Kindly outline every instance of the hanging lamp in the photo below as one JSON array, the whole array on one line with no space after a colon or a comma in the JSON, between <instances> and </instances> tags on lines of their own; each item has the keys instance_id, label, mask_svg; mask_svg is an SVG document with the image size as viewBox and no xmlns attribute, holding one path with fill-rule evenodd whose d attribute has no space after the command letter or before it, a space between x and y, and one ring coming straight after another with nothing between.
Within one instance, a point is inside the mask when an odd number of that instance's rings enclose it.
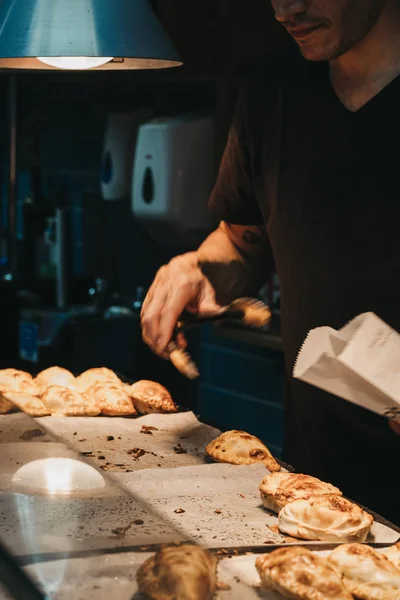
<instances>
[{"instance_id":1,"label":"hanging lamp","mask_svg":"<svg viewBox=\"0 0 400 600\"><path fill-rule=\"evenodd\" d=\"M88 69L111 71L145 69L158 69L177 66L183 64L147 0L3 0L0 4L0 69L47 70L61 69L76 70Z\"/></svg>"}]
</instances>

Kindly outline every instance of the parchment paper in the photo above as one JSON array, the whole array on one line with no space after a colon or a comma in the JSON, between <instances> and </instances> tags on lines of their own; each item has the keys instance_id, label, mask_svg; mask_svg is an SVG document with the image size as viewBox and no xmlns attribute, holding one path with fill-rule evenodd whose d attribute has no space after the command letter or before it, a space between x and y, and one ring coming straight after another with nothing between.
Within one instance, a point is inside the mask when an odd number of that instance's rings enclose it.
<instances>
[{"instance_id":1,"label":"parchment paper","mask_svg":"<svg viewBox=\"0 0 400 600\"><path fill-rule=\"evenodd\" d=\"M99 417L79 418L45 417L35 420L44 428L79 452L84 452L88 460L110 472L123 472L147 469L170 468L204 463L206 445L220 435L220 431L200 422L191 411L173 414L152 414L137 418L119 418ZM129 452L134 449L142 449L146 453L136 460ZM156 427L147 433L143 433L143 427Z\"/></svg>"},{"instance_id":2,"label":"parchment paper","mask_svg":"<svg viewBox=\"0 0 400 600\"><path fill-rule=\"evenodd\" d=\"M222 464L208 464L200 466L178 468L173 470L143 471L130 474L115 474L116 481L123 487L149 503L161 516L207 547L252 546L286 543L286 537L270 529L276 529L278 521L277 516L265 510L262 506L258 488L261 481L269 472L263 465L253 465L237 466ZM399 539L399 534L382 524L374 522L369 542L394 543Z\"/></svg>"}]
</instances>

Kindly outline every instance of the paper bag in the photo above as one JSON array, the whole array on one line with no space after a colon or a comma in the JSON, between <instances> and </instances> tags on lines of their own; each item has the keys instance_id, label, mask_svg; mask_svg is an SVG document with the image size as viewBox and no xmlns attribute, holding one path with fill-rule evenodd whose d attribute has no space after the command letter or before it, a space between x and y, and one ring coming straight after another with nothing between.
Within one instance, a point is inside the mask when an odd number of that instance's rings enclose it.
<instances>
[{"instance_id":1,"label":"paper bag","mask_svg":"<svg viewBox=\"0 0 400 600\"><path fill-rule=\"evenodd\" d=\"M400 335L373 313L365 313L358 316L347 325L338 331L328 327L321 327L310 331L299 353L293 372L294 377L383 416L400 422Z\"/></svg>"}]
</instances>

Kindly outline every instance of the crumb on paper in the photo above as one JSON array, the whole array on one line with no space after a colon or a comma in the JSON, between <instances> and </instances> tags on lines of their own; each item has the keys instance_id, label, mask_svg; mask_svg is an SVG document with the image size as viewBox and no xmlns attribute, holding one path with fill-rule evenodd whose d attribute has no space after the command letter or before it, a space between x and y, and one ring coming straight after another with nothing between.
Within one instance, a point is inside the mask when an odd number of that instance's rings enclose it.
<instances>
[{"instance_id":1,"label":"crumb on paper","mask_svg":"<svg viewBox=\"0 0 400 600\"><path fill-rule=\"evenodd\" d=\"M239 494L240 497L244 499L247 497L243 494Z\"/></svg>"},{"instance_id":2,"label":"crumb on paper","mask_svg":"<svg viewBox=\"0 0 400 600\"><path fill-rule=\"evenodd\" d=\"M100 460L105 460L105 456L103 455L99 455L98 458Z\"/></svg>"},{"instance_id":3,"label":"crumb on paper","mask_svg":"<svg viewBox=\"0 0 400 600\"><path fill-rule=\"evenodd\" d=\"M274 533L280 534L280 531L278 525L274 524L275 525L267 525L268 528Z\"/></svg>"},{"instance_id":4,"label":"crumb on paper","mask_svg":"<svg viewBox=\"0 0 400 600\"><path fill-rule=\"evenodd\" d=\"M77 441L82 442L88 441L86 440L88 439L84 438Z\"/></svg>"},{"instance_id":5,"label":"crumb on paper","mask_svg":"<svg viewBox=\"0 0 400 600\"><path fill-rule=\"evenodd\" d=\"M219 549L214 553L217 555L227 555L229 554L228 550L224 549Z\"/></svg>"},{"instance_id":6,"label":"crumb on paper","mask_svg":"<svg viewBox=\"0 0 400 600\"><path fill-rule=\"evenodd\" d=\"M224 582L220 581L218 581L216 587L218 591L229 591L232 589L230 585Z\"/></svg>"},{"instance_id":7,"label":"crumb on paper","mask_svg":"<svg viewBox=\"0 0 400 600\"><path fill-rule=\"evenodd\" d=\"M185 510L181 508L177 508L179 509L174 510L174 513L178 514L182 514L185 513Z\"/></svg>"},{"instance_id":8,"label":"crumb on paper","mask_svg":"<svg viewBox=\"0 0 400 600\"><path fill-rule=\"evenodd\" d=\"M80 452L79 454L86 457L91 457L93 456L93 452L91 451L83 451L85 452Z\"/></svg>"},{"instance_id":9,"label":"crumb on paper","mask_svg":"<svg viewBox=\"0 0 400 600\"><path fill-rule=\"evenodd\" d=\"M149 435L153 435L153 431L158 431L157 427L151 426L142 425L142 427L140 431L140 433Z\"/></svg>"},{"instance_id":10,"label":"crumb on paper","mask_svg":"<svg viewBox=\"0 0 400 600\"><path fill-rule=\"evenodd\" d=\"M181 444L178 443L177 446L174 446L173 449L176 454L187 454L187 450L182 447Z\"/></svg>"},{"instance_id":11,"label":"crumb on paper","mask_svg":"<svg viewBox=\"0 0 400 600\"><path fill-rule=\"evenodd\" d=\"M113 441L115 439L114 436L110 435L109 434L106 438L107 441Z\"/></svg>"},{"instance_id":12,"label":"crumb on paper","mask_svg":"<svg viewBox=\"0 0 400 600\"><path fill-rule=\"evenodd\" d=\"M19 439L26 441L29 441L35 438L40 437L45 435L45 431L44 433L41 429L31 429L33 430L28 430L26 431L21 435Z\"/></svg>"},{"instance_id":13,"label":"crumb on paper","mask_svg":"<svg viewBox=\"0 0 400 600\"><path fill-rule=\"evenodd\" d=\"M134 525L143 525L144 521L141 519L136 519L132 521L128 524L129 525L118 527L110 531L114 535L109 537L123 538L131 527Z\"/></svg>"},{"instance_id":14,"label":"crumb on paper","mask_svg":"<svg viewBox=\"0 0 400 600\"><path fill-rule=\"evenodd\" d=\"M220 509L216 509L214 512L217 514L222 514L222 511Z\"/></svg>"},{"instance_id":15,"label":"crumb on paper","mask_svg":"<svg viewBox=\"0 0 400 600\"><path fill-rule=\"evenodd\" d=\"M144 449L140 448L134 448L132 449L127 451L127 454L133 457L134 460L138 460L138 459L146 454L146 452Z\"/></svg>"}]
</instances>

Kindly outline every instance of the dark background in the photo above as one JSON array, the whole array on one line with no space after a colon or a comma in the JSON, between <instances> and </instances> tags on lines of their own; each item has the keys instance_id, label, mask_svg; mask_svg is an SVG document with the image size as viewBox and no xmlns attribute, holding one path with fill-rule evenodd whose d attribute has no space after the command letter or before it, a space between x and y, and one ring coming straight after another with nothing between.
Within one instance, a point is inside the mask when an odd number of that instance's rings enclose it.
<instances>
[{"instance_id":1,"label":"dark background","mask_svg":"<svg viewBox=\"0 0 400 600\"><path fill-rule=\"evenodd\" d=\"M176 251L153 241L135 221L130 209L130 199L107 203L102 200L99 187L99 169L107 114L112 112L129 111L141 106L153 106L157 114L173 114L204 108L216 111L218 127L215 143L218 158L223 149L235 101L240 70L252 60L290 46L290 40L274 20L269 0L153 0L153 6L185 63L184 67L163 72L79 73L18 74L18 193L20 277L16 282L0 282L0 325L2 334L1 367L18 365L18 310L24 303L19 294L21 289L37 290L46 305L54 303L54 282L35 279L31 248L32 238L43 230L46 216L51 215L55 204L63 198L70 210L70 255L71 271L70 302L88 302L87 289L96 277L105 277L112 289L121 294L133 295L138 285L148 287L159 267L170 259ZM203 331L199 339L193 340L193 352L200 364L202 376L200 382L189 384L167 363L155 357L141 344L138 321L132 331L132 345L135 349L135 364L127 375L157 379L171 389L177 401L197 410L203 418L222 428L241 428L262 436L279 455L282 441L282 353L235 340L228 340L211 329ZM9 76L3 72L0 76L0 132L2 229L3 239L7 234L7 93ZM117 367L119 353L124 352L117 335L107 340L115 362L104 366ZM86 339L93 340L93 334L88 329ZM97 360L92 353L89 363Z\"/></svg>"}]
</instances>

